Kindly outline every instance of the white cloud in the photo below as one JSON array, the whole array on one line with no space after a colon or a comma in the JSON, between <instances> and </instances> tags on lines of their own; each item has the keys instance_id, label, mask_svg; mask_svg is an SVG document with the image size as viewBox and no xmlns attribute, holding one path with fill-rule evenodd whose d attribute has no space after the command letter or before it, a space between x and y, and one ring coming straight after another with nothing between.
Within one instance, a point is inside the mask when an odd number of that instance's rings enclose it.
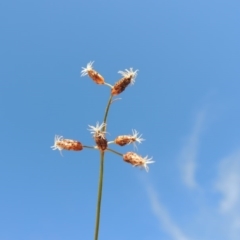
<instances>
[{"instance_id":1,"label":"white cloud","mask_svg":"<svg viewBox=\"0 0 240 240\"><path fill-rule=\"evenodd\" d=\"M159 200L155 191L151 187L147 187L148 196L150 200L152 209L154 214L155 214L162 228L171 236L173 240L188 240L191 239L187 237L178 226L174 223L166 209Z\"/></svg>"},{"instance_id":2,"label":"white cloud","mask_svg":"<svg viewBox=\"0 0 240 240\"><path fill-rule=\"evenodd\" d=\"M239 203L240 197L240 152L238 153L233 155L229 157L222 160L220 164L219 171L219 177L217 182L216 185L217 190L221 192L223 196L223 200L222 198L220 205L220 208L223 213L231 212Z\"/></svg>"},{"instance_id":3,"label":"white cloud","mask_svg":"<svg viewBox=\"0 0 240 240\"><path fill-rule=\"evenodd\" d=\"M158 220L162 228L175 240L186 240L191 239L185 235L185 231L190 234L192 239L205 240L219 239L220 240L226 239L231 240L240 240L240 151L234 152L227 157L219 161L219 167L218 171L213 171L212 175L213 179L216 179L214 187L217 192L212 192L209 187L212 186L212 180L208 178L204 178L204 185L196 181L197 163L201 137L206 123L206 111L200 111L196 116L190 135L188 135L180 153L179 161L181 165L182 180L188 188L190 194L185 197L183 201L191 201L191 213L186 208L186 215L189 219L189 226L180 222L174 222L174 221L168 211L158 198L155 190L150 187L148 189L148 196L150 200L152 209ZM199 173L204 177L204 167L209 167L205 164ZM201 190L192 192L191 189L196 189ZM202 188L206 185L206 189ZM211 154L210 149L208 154ZM201 184L201 189L199 187Z\"/></svg>"},{"instance_id":4,"label":"white cloud","mask_svg":"<svg viewBox=\"0 0 240 240\"><path fill-rule=\"evenodd\" d=\"M180 159L182 178L185 184L190 188L195 188L197 187L197 183L195 178L197 166L197 156L198 152L200 135L201 135L204 126L205 114L206 116L205 111L202 111L197 114L195 121L194 126L191 133L186 139L186 141L183 147L180 155Z\"/></svg>"},{"instance_id":5,"label":"white cloud","mask_svg":"<svg viewBox=\"0 0 240 240\"><path fill-rule=\"evenodd\" d=\"M240 239L240 151L239 151L222 160L219 167L219 174L218 178L216 182L216 189L221 193L222 197L219 204L219 212L227 218L228 222L228 226L231 233L231 239Z\"/></svg>"}]
</instances>

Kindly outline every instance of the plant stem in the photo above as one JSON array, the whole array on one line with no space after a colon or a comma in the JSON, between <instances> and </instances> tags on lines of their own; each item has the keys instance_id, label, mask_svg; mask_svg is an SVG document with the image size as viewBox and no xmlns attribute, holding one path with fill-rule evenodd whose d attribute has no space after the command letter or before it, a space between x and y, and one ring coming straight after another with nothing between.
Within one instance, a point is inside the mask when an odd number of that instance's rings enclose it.
<instances>
[{"instance_id":1,"label":"plant stem","mask_svg":"<svg viewBox=\"0 0 240 240\"><path fill-rule=\"evenodd\" d=\"M100 155L100 171L99 176L98 191L97 208L96 216L95 233L94 240L98 240L99 227L100 221L101 202L102 196L103 177L104 167L104 152L101 152Z\"/></svg>"},{"instance_id":2,"label":"plant stem","mask_svg":"<svg viewBox=\"0 0 240 240\"><path fill-rule=\"evenodd\" d=\"M107 118L110 106L112 102L113 95L110 95L110 97L106 108L103 122L106 124L107 120ZM102 130L102 131L106 131L106 126L104 126Z\"/></svg>"},{"instance_id":3,"label":"plant stem","mask_svg":"<svg viewBox=\"0 0 240 240\"><path fill-rule=\"evenodd\" d=\"M120 156L122 156L124 155L112 149L110 149L108 148L107 150L116 154Z\"/></svg>"},{"instance_id":4,"label":"plant stem","mask_svg":"<svg viewBox=\"0 0 240 240\"><path fill-rule=\"evenodd\" d=\"M98 150L96 147L89 146L83 145L83 148L86 148Z\"/></svg>"},{"instance_id":5,"label":"plant stem","mask_svg":"<svg viewBox=\"0 0 240 240\"><path fill-rule=\"evenodd\" d=\"M112 85L105 82L104 85L105 85L111 88L112 90L113 86Z\"/></svg>"},{"instance_id":6,"label":"plant stem","mask_svg":"<svg viewBox=\"0 0 240 240\"><path fill-rule=\"evenodd\" d=\"M95 232L94 236L94 240L98 240L99 227L100 223L101 205L102 193L103 183L104 165L104 152L101 151L100 154L100 169L99 176L98 191L97 206L96 215ZM104 121L103 121L106 125L107 119L107 118L109 110L112 100L113 96L111 94L108 102L107 105L105 112L104 119ZM106 131L106 126L104 126L102 130L102 131Z\"/></svg>"}]
</instances>

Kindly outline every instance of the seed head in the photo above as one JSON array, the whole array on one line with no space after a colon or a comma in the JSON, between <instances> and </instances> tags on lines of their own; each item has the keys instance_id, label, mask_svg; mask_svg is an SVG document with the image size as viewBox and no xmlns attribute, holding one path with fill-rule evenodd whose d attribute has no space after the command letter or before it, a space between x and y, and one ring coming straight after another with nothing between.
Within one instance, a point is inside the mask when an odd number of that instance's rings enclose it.
<instances>
[{"instance_id":1,"label":"seed head","mask_svg":"<svg viewBox=\"0 0 240 240\"><path fill-rule=\"evenodd\" d=\"M98 72L94 70L92 65L93 65L94 62L90 62L86 65L88 66L85 68L82 67L83 70L81 72L81 76L89 75L89 76L95 83L100 84L104 84L104 79Z\"/></svg>"},{"instance_id":2,"label":"seed head","mask_svg":"<svg viewBox=\"0 0 240 240\"><path fill-rule=\"evenodd\" d=\"M133 166L137 166L145 168L145 169L148 173L149 168L147 164L150 164L155 162L151 160L153 159L152 158L148 158L148 156L144 157L144 158L133 152L127 152L127 153L123 155L123 159L124 161L129 163L133 165Z\"/></svg>"},{"instance_id":3,"label":"seed head","mask_svg":"<svg viewBox=\"0 0 240 240\"><path fill-rule=\"evenodd\" d=\"M137 76L137 71L139 70L133 71L133 70L131 67L130 70L125 69L125 73L124 71L120 71L117 73L119 73L124 77L117 82L116 82L111 91L112 96L113 95L117 95L123 92L127 86L131 83L132 84L134 84L136 76Z\"/></svg>"},{"instance_id":4,"label":"seed head","mask_svg":"<svg viewBox=\"0 0 240 240\"><path fill-rule=\"evenodd\" d=\"M93 137L97 146L99 150L103 151L107 149L108 145L107 140L105 137L106 132L102 130L106 127L106 124L104 123L103 122L100 126L98 122L97 123L95 128L95 126L91 126L89 125L91 134L93 134Z\"/></svg>"},{"instance_id":5,"label":"seed head","mask_svg":"<svg viewBox=\"0 0 240 240\"><path fill-rule=\"evenodd\" d=\"M119 136L114 140L115 144L122 146L125 146L127 144L131 144L131 143L135 144L136 142L141 143L144 139L141 138L142 135L138 135L140 134L135 130L132 130L132 135L123 135Z\"/></svg>"},{"instance_id":6,"label":"seed head","mask_svg":"<svg viewBox=\"0 0 240 240\"><path fill-rule=\"evenodd\" d=\"M68 150L79 151L83 149L83 148L82 144L78 141L69 139L65 139L61 136L56 135L54 140L54 144L51 148L54 150L60 150L60 151L64 149L64 150Z\"/></svg>"},{"instance_id":7,"label":"seed head","mask_svg":"<svg viewBox=\"0 0 240 240\"><path fill-rule=\"evenodd\" d=\"M96 137L94 137L95 142L97 146L100 151L105 151L107 149L108 145L107 139L100 136Z\"/></svg>"}]
</instances>

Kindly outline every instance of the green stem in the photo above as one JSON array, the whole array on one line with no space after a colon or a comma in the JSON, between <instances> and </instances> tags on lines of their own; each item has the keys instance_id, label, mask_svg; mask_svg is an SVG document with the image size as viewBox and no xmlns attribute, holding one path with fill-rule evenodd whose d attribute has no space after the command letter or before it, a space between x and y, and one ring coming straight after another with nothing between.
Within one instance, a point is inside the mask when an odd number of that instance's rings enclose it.
<instances>
[{"instance_id":1,"label":"green stem","mask_svg":"<svg viewBox=\"0 0 240 240\"><path fill-rule=\"evenodd\" d=\"M106 108L103 122L106 124L107 120L107 118L110 106L112 102L113 95L110 95L110 97ZM102 131L106 131L106 126L104 126L102 130Z\"/></svg>"},{"instance_id":2,"label":"green stem","mask_svg":"<svg viewBox=\"0 0 240 240\"><path fill-rule=\"evenodd\" d=\"M107 150L116 154L120 156L122 156L124 155L112 149L110 149L108 148Z\"/></svg>"},{"instance_id":3,"label":"green stem","mask_svg":"<svg viewBox=\"0 0 240 240\"><path fill-rule=\"evenodd\" d=\"M112 90L113 86L112 85L105 82L104 85L105 85L111 88Z\"/></svg>"},{"instance_id":4,"label":"green stem","mask_svg":"<svg viewBox=\"0 0 240 240\"><path fill-rule=\"evenodd\" d=\"M99 175L98 192L97 207L96 218L95 231L94 240L98 240L99 227L100 219L101 204L102 194L103 179L104 165L104 152L101 152L100 157L100 171Z\"/></svg>"},{"instance_id":5,"label":"green stem","mask_svg":"<svg viewBox=\"0 0 240 240\"><path fill-rule=\"evenodd\" d=\"M104 152L101 151L100 154L100 169L99 176L98 191L97 206L96 215L95 232L94 236L94 240L98 240L99 228L100 223L101 205L102 194L103 182L104 164ZM104 120L103 122L106 124L107 120L107 118L109 110L112 100L113 96L111 94L105 111ZM102 131L106 131L106 126L104 126L102 130Z\"/></svg>"},{"instance_id":6,"label":"green stem","mask_svg":"<svg viewBox=\"0 0 240 240\"><path fill-rule=\"evenodd\" d=\"M96 147L89 146L83 145L83 148L86 148L98 150Z\"/></svg>"}]
</instances>

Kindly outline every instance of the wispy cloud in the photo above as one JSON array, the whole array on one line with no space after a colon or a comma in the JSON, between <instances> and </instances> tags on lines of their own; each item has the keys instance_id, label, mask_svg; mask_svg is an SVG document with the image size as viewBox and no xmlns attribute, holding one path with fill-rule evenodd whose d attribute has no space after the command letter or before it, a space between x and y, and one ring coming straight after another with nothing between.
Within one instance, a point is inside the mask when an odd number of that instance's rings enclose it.
<instances>
[{"instance_id":1,"label":"wispy cloud","mask_svg":"<svg viewBox=\"0 0 240 240\"><path fill-rule=\"evenodd\" d=\"M147 188L148 196L150 200L151 205L153 212L156 216L162 228L171 236L173 240L188 240L191 239L187 237L178 226L174 223L165 207L163 205L158 198L156 193L154 189L152 187L148 186Z\"/></svg>"},{"instance_id":2,"label":"wispy cloud","mask_svg":"<svg viewBox=\"0 0 240 240\"><path fill-rule=\"evenodd\" d=\"M197 166L197 157L199 145L199 140L204 126L204 122L206 114L205 111L200 111L197 115L195 121L191 134L187 137L184 145L181 151L180 156L181 172L184 183L190 188L195 188L197 187L197 183L195 177Z\"/></svg>"},{"instance_id":3,"label":"wispy cloud","mask_svg":"<svg viewBox=\"0 0 240 240\"><path fill-rule=\"evenodd\" d=\"M216 184L216 188L222 193L223 197L220 204L220 208L223 213L231 212L236 207L240 200L240 152L238 153L233 155L222 160L220 164L219 171L219 176L218 180Z\"/></svg>"},{"instance_id":4,"label":"wispy cloud","mask_svg":"<svg viewBox=\"0 0 240 240\"><path fill-rule=\"evenodd\" d=\"M218 178L215 185L217 190L221 193L222 197L219 204L219 212L224 215L228 218L229 226L231 234L231 239L240 239L240 151L237 152L222 160L219 167L219 173Z\"/></svg>"}]
</instances>

